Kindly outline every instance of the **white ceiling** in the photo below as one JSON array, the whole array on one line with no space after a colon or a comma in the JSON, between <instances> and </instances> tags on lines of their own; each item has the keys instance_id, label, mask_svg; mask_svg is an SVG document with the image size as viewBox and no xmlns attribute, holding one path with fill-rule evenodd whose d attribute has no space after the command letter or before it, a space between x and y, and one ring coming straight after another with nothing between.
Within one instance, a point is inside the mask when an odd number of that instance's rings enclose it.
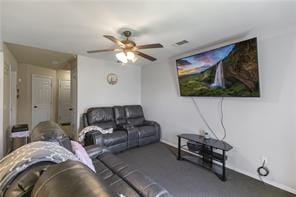
<instances>
[{"instance_id":1,"label":"white ceiling","mask_svg":"<svg viewBox=\"0 0 296 197\"><path fill-rule=\"evenodd\" d=\"M211 1L161 0L157 1L151 0L127 0L123 1L117 0L100 1L90 0L3 0L3 37L4 41L75 54L81 54L97 58L115 61L114 53L103 53L90 55L85 52L88 50L110 48L114 46L110 41L101 36L105 34L113 35L119 37L120 28L133 28L138 36L132 38L139 44L155 43L159 42L164 45L165 49L154 49L144 50L148 54L154 56L160 60L166 59L215 42L239 36L240 37L247 36L250 31L260 28L279 29L287 28L293 24L295 19L295 1L258 1L252 0L238 1ZM184 39L189 40L189 44L179 47L172 46L172 44ZM140 65L151 63L142 59L136 63Z\"/></svg>"},{"instance_id":2,"label":"white ceiling","mask_svg":"<svg viewBox=\"0 0 296 197\"><path fill-rule=\"evenodd\" d=\"M18 63L30 64L32 65L53 69L63 69L66 65L67 67L67 62L73 60L71 59L76 58L71 54L63 53L49 50L32 47L25 46L16 44L6 43L7 46L16 59Z\"/></svg>"}]
</instances>

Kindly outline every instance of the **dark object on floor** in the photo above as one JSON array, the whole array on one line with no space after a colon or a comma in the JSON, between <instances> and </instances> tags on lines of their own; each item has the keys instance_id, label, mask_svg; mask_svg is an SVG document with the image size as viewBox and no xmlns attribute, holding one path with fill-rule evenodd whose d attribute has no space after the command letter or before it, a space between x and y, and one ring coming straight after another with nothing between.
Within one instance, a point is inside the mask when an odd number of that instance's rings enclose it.
<instances>
[{"instance_id":1,"label":"dark object on floor","mask_svg":"<svg viewBox=\"0 0 296 197\"><path fill-rule=\"evenodd\" d=\"M85 114L83 114L84 126L91 126L93 125L101 127L102 129L106 129L113 128L113 133L109 134L102 134L98 131L91 131L86 134L85 139L85 145L99 144L106 147L110 150L115 153L123 151L133 147L159 142L160 138L160 128L159 124L153 121L149 121L145 120L145 119L142 107L139 105L130 105L126 106L102 107L89 108Z\"/></svg>"},{"instance_id":2,"label":"dark object on floor","mask_svg":"<svg viewBox=\"0 0 296 197\"><path fill-rule=\"evenodd\" d=\"M29 131L28 124L16 124L18 125L14 125L11 130L11 146L10 150L12 151L15 150L20 147L28 143L28 139L30 134Z\"/></svg>"},{"instance_id":3,"label":"dark object on floor","mask_svg":"<svg viewBox=\"0 0 296 197\"><path fill-rule=\"evenodd\" d=\"M57 164L49 162L40 162L20 172L16 176L9 184L5 185L5 190L1 191L0 196L9 197L19 196L24 197L34 196L39 197L58 197L69 196L74 197L83 196L96 197L94 196L110 197L123 195L126 196L135 196L151 197L155 196L164 197L169 197L171 196L168 191L143 173L131 167L114 155L107 149L98 145L87 146L86 149L87 153L93 160L94 165L96 169L96 174L85 165L77 161L68 161ZM37 125L33 131L34 136L38 136L41 139L47 139L52 142L54 138L62 136L62 130L58 125L51 122L44 122ZM46 138L42 137L47 131L48 131L55 136L48 136L46 133Z\"/></svg>"},{"instance_id":4,"label":"dark object on floor","mask_svg":"<svg viewBox=\"0 0 296 197\"><path fill-rule=\"evenodd\" d=\"M189 162L176 160L177 148L160 143L150 145L134 149L118 154L117 156L133 167L137 168L145 173L149 174L151 178L159 183L169 191L173 196L180 197L295 197L295 195L282 190L267 184L264 184L257 180L231 170L227 169L227 181L225 182L220 181L216 176L205 169Z\"/></svg>"},{"instance_id":5,"label":"dark object on floor","mask_svg":"<svg viewBox=\"0 0 296 197\"><path fill-rule=\"evenodd\" d=\"M226 181L226 171L225 162L227 158L225 152L231 150L232 146L227 143L226 142L214 139L211 138L207 139L203 136L194 134L179 134L181 135L177 135L178 139L178 154L177 159L180 160L184 159L193 163L198 164L213 171L222 181ZM199 155L201 158L197 156L188 155L186 156L182 156L181 154L181 150L182 146L181 141L183 139L190 141L187 145L189 144L194 153ZM216 161L222 163L222 173L217 172L214 167L213 162L214 161ZM214 152L213 149L222 151L222 155L221 153ZM201 149L197 151L199 152L193 150L194 149Z\"/></svg>"}]
</instances>

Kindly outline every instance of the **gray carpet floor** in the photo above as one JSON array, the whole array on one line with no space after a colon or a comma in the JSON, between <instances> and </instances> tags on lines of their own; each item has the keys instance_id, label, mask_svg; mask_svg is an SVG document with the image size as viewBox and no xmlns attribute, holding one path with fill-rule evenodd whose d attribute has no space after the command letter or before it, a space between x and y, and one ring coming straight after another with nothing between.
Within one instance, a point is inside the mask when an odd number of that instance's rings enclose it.
<instances>
[{"instance_id":1,"label":"gray carpet floor","mask_svg":"<svg viewBox=\"0 0 296 197\"><path fill-rule=\"evenodd\" d=\"M177 160L173 149L162 143L154 144L129 150L122 153L118 154L119 157L130 165L140 170L145 173L164 187L175 197L252 197L295 197L295 195L289 193L249 177L231 170L227 170L227 181L223 182L218 179L216 175L203 168L186 161L179 161Z\"/></svg>"}]
</instances>

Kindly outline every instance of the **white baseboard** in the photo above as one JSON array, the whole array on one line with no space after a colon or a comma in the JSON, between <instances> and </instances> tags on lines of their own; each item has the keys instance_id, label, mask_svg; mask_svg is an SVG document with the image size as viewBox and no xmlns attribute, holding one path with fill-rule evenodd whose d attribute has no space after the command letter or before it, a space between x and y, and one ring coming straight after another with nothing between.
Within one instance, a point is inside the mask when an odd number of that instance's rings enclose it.
<instances>
[{"instance_id":1,"label":"white baseboard","mask_svg":"<svg viewBox=\"0 0 296 197\"><path fill-rule=\"evenodd\" d=\"M268 180L264 180L264 182L268 184L281 189L291 193L296 194L296 189L292 188L282 184L272 181ZM232 170L245 175L255 179L258 180L260 180L257 174L254 174L247 171L243 170L240 169L226 164L226 167ZM161 139L160 141L173 147L177 148L179 147L175 144L169 142L165 140ZM182 149L183 151L188 152L192 154L192 153L187 150L183 149Z\"/></svg>"}]
</instances>

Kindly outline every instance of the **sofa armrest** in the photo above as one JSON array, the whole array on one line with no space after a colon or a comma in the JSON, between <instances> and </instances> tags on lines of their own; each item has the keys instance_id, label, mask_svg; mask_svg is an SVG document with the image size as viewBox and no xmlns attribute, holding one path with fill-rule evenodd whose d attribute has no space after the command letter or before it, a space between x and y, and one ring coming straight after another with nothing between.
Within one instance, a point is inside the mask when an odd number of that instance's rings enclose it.
<instances>
[{"instance_id":1,"label":"sofa armrest","mask_svg":"<svg viewBox=\"0 0 296 197\"><path fill-rule=\"evenodd\" d=\"M85 165L78 161L73 161L69 160L49 167L44 171L33 187L33 192L29 195L27 193L23 196L47 197L52 196L71 196L75 197L80 196L96 197L98 196L111 197L116 196L111 187L107 185L103 179L98 176Z\"/></svg>"},{"instance_id":2,"label":"sofa armrest","mask_svg":"<svg viewBox=\"0 0 296 197\"><path fill-rule=\"evenodd\" d=\"M120 129L127 130L133 127L132 125L128 124L121 124L116 126L118 127L116 128Z\"/></svg>"},{"instance_id":3,"label":"sofa armrest","mask_svg":"<svg viewBox=\"0 0 296 197\"><path fill-rule=\"evenodd\" d=\"M89 131L89 132L85 134L85 144L86 146L93 145L97 145L104 146L103 135L101 132L97 131Z\"/></svg>"},{"instance_id":4,"label":"sofa armrest","mask_svg":"<svg viewBox=\"0 0 296 197\"><path fill-rule=\"evenodd\" d=\"M84 147L90 158L92 158L92 159L97 157L102 154L106 152L111 152L103 146L96 144L93 145L91 145Z\"/></svg>"},{"instance_id":5,"label":"sofa armrest","mask_svg":"<svg viewBox=\"0 0 296 197\"><path fill-rule=\"evenodd\" d=\"M145 120L144 123L144 125L150 126L154 126L156 130L157 136L158 140L159 138L160 140L161 130L160 124L155 121Z\"/></svg>"},{"instance_id":6,"label":"sofa armrest","mask_svg":"<svg viewBox=\"0 0 296 197\"><path fill-rule=\"evenodd\" d=\"M87 114L85 113L82 114L82 119L84 127L90 126L88 125Z\"/></svg>"}]
</instances>

